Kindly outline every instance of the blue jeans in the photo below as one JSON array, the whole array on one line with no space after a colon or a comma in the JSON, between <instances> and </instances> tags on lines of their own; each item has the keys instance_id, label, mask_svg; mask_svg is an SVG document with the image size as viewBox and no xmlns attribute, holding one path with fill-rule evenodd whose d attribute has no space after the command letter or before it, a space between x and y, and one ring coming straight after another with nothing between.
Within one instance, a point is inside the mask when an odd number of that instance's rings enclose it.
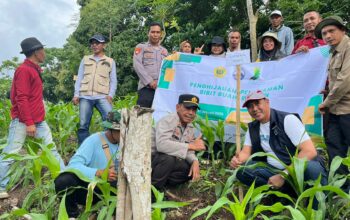
<instances>
[{"instance_id":1,"label":"blue jeans","mask_svg":"<svg viewBox=\"0 0 350 220\"><path fill-rule=\"evenodd\" d=\"M27 135L26 132L26 124L22 123L16 118L11 121L9 129L9 134L7 140L7 146L3 149L3 153L9 154L14 153L18 153L22 147L25 141ZM49 127L45 121L35 124L36 128L36 133L35 138L39 138L43 140L43 144L46 145L53 143L52 136L51 132ZM3 154L0 157L0 191L4 191L8 183L9 179L6 175L10 167L14 160L9 158L10 159L3 160ZM57 151L55 146L51 150L56 158L60 163L61 171L65 167L64 163L61 157Z\"/></svg>"},{"instance_id":2,"label":"blue jeans","mask_svg":"<svg viewBox=\"0 0 350 220\"><path fill-rule=\"evenodd\" d=\"M255 186L261 186L267 184L270 177L279 173L274 171L266 167L259 166L254 168L241 168L237 173L237 179L241 182L248 186L251 186L255 179ZM327 185L327 174L326 169L322 166L320 162L313 160L307 162L307 166L304 173L304 181L315 180L321 175L321 185ZM284 184L280 190L285 193L289 194L293 191L292 187L288 184ZM313 208L316 209L318 204L315 198ZM246 165L251 165L257 163L256 161L251 161ZM276 170L276 168L274 168L268 164L266 165Z\"/></svg>"},{"instance_id":3,"label":"blue jeans","mask_svg":"<svg viewBox=\"0 0 350 220\"><path fill-rule=\"evenodd\" d=\"M80 117L80 125L78 131L78 143L79 145L90 135L89 130L89 128L93 112L93 108L96 107L102 117L102 120L106 120L107 114L112 110L112 106L108 101L106 98L93 100L82 98L81 97L79 101Z\"/></svg>"}]
</instances>

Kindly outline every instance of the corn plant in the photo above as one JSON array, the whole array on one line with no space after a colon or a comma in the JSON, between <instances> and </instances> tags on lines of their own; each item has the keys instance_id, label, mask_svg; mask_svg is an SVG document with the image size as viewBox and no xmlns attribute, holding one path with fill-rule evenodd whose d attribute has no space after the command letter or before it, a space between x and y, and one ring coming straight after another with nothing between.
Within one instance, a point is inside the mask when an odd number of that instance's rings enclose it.
<instances>
[{"instance_id":1,"label":"corn plant","mask_svg":"<svg viewBox=\"0 0 350 220\"><path fill-rule=\"evenodd\" d=\"M114 106L112 106L116 109L129 108L135 105L136 105L137 97L138 99L137 94L128 94L130 95L116 97L113 103L114 103Z\"/></svg>"},{"instance_id":2,"label":"corn plant","mask_svg":"<svg viewBox=\"0 0 350 220\"><path fill-rule=\"evenodd\" d=\"M10 100L6 99L2 100L0 100L0 144L5 144L6 142L6 138L8 130L11 120L10 113L10 109L11 103L10 105Z\"/></svg>"},{"instance_id":3,"label":"corn plant","mask_svg":"<svg viewBox=\"0 0 350 220\"><path fill-rule=\"evenodd\" d=\"M81 214L80 219L87 219L93 213L98 212L98 219L111 219L114 214L116 208L117 198L117 189L113 186L107 181L108 175L108 169L105 169L104 173L102 174L101 178L96 178L92 181L85 177L79 170L73 169L68 169L64 172L71 172L78 176L82 180L89 183L87 190L88 191L86 201L84 212ZM100 201L94 204L93 203L93 195L97 195ZM101 195L95 193L96 186L101 191Z\"/></svg>"},{"instance_id":4,"label":"corn plant","mask_svg":"<svg viewBox=\"0 0 350 220\"><path fill-rule=\"evenodd\" d=\"M191 220L192 219L196 218L208 212L208 213L205 219L209 219L214 213L221 209L227 210L232 216L235 220L239 220L254 219L260 212L265 211L271 211L275 212L280 211L281 204L279 203L272 206L259 206L259 213L253 211L257 208L257 206L265 194L264 192L268 190L270 186L266 185L255 188L255 183L253 183L248 190L241 202L233 192L230 193L234 201L231 201L226 195L217 200L215 203L197 211L191 216Z\"/></svg>"},{"instance_id":5,"label":"corn plant","mask_svg":"<svg viewBox=\"0 0 350 220\"><path fill-rule=\"evenodd\" d=\"M191 203L185 202L166 201L162 201L164 200L164 193L160 192L153 186L152 187L152 191L155 197L156 201L156 202L152 204L152 220L165 220L166 218L166 213L162 212L162 209L177 208L189 205Z\"/></svg>"},{"instance_id":6,"label":"corn plant","mask_svg":"<svg viewBox=\"0 0 350 220\"><path fill-rule=\"evenodd\" d=\"M75 140L78 127L79 119L79 113L78 108L71 103L63 103L62 102L55 104L47 103L47 107L46 120L52 132L53 138L62 157L65 158L73 152L77 147L76 142L71 140L71 139Z\"/></svg>"},{"instance_id":7,"label":"corn plant","mask_svg":"<svg viewBox=\"0 0 350 220\"><path fill-rule=\"evenodd\" d=\"M214 150L213 148L215 143L215 134L216 126L213 122L209 120L207 114L205 119L202 119L198 117L197 118L195 122L194 121L195 126L201 130L203 137L203 138L206 142L206 144L208 148L208 152L210 155L210 159L211 157L213 167L215 168L215 162L214 164L215 159Z\"/></svg>"},{"instance_id":8,"label":"corn plant","mask_svg":"<svg viewBox=\"0 0 350 220\"><path fill-rule=\"evenodd\" d=\"M25 148L27 149L27 154L22 155L20 154L7 154L4 158L6 159L11 158L18 162L14 164L9 171L10 182L8 187L11 187L24 177L22 186L28 185L32 181L34 185L34 189L29 192L22 203L22 209L15 210L9 214L12 215L27 214L36 218L37 219L49 219L55 216L55 208L56 192L55 194L53 179L56 178L60 170L60 165L58 160L54 156L51 151L51 148L55 145L51 144L47 146L43 145L40 140L34 139L28 139L25 144ZM44 167L49 172L43 172ZM19 168L15 166L20 164ZM43 214L37 214L39 213L45 213Z\"/></svg>"}]
</instances>

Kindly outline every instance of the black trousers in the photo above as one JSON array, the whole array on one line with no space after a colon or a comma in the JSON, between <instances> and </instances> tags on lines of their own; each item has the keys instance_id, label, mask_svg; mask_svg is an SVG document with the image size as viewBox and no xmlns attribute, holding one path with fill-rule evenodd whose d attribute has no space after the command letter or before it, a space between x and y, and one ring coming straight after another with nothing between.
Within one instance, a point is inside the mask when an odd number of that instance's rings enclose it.
<instances>
[{"instance_id":1,"label":"black trousers","mask_svg":"<svg viewBox=\"0 0 350 220\"><path fill-rule=\"evenodd\" d=\"M70 218L77 218L79 215L78 204L85 205L86 203L86 198L88 193L87 188L89 183L82 180L77 176L73 173L65 172L66 173L61 173L54 181L55 185L55 189L56 193L62 192L64 195L64 191L68 190L67 191L65 203L67 213ZM100 199L96 195L95 193L101 194L101 191L97 188L99 187L95 187L95 192L93 198L93 204L97 203ZM74 187L82 187L80 188L74 189Z\"/></svg>"},{"instance_id":2,"label":"black trousers","mask_svg":"<svg viewBox=\"0 0 350 220\"><path fill-rule=\"evenodd\" d=\"M141 105L139 106L144 107L151 108L152 106L153 101L155 93L155 90L151 88L145 87L139 90L138 91L138 96L137 105Z\"/></svg>"},{"instance_id":3,"label":"black trousers","mask_svg":"<svg viewBox=\"0 0 350 220\"><path fill-rule=\"evenodd\" d=\"M335 115L330 113L329 116L328 123L325 140L330 161L329 164L331 164L331 162L337 155L343 158L347 157L348 150L350 145L350 114L340 115ZM349 175L349 170L347 166L341 165L337 171L337 173L345 175ZM348 180L344 189L350 186Z\"/></svg>"},{"instance_id":4,"label":"black trousers","mask_svg":"<svg viewBox=\"0 0 350 220\"><path fill-rule=\"evenodd\" d=\"M152 175L151 179L152 185L161 190L167 185L171 186L175 186L186 182L193 177L188 176L191 166L186 160L182 159L162 153L157 153L154 155L152 155Z\"/></svg>"}]
</instances>

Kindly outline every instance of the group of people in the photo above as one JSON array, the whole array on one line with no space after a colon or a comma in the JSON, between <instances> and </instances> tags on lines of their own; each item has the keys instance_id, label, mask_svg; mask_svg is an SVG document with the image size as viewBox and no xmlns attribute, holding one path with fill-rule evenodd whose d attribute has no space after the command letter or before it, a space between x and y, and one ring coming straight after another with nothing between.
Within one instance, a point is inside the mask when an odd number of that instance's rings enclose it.
<instances>
[{"instance_id":1,"label":"group of people","mask_svg":"<svg viewBox=\"0 0 350 220\"><path fill-rule=\"evenodd\" d=\"M113 59L105 55L104 50L108 39L100 34L96 34L88 40L93 54L85 57L81 60L75 85L73 103L79 106L80 123L78 133L78 142L80 146L66 167L54 144L51 150L60 163L62 171L67 168L79 170L89 181L107 172L109 182L116 184L118 162L117 155L120 136L120 113L112 108L113 97L117 88L116 64ZM325 136L330 161L336 156L346 157L350 143L350 92L348 85L350 81L350 40L346 33L347 29L340 17L333 15L322 20L319 12L311 11L304 14L303 23L307 34L294 45L293 32L283 24L282 12L275 10L270 15L271 28L259 38L259 61L277 60L292 53L306 52L311 48L326 44L330 46L331 56L328 71L328 95L319 107L320 114L330 113ZM289 167L292 162L290 156L298 152L298 157L308 161L304 180L315 180L321 175L321 184L327 184L327 173L325 165L318 155L315 147L298 115L280 111L270 107L269 99L260 91L251 91L244 104L254 121L249 123L242 151L233 157L230 164L235 170L246 164L250 156L256 152L264 152L272 154ZM200 165L195 152L207 150L201 135L197 136L192 123L200 106L199 96L191 94L180 94L175 112L166 116L158 121L152 133L152 185L161 190L170 185L178 185L191 180L198 180L200 176ZM26 38L21 43L22 52L26 57L25 61L18 67L14 75L11 91L11 121L7 143L0 158L0 198L9 198L6 188L9 178L7 174L13 159L3 159L6 154L19 152L27 137L41 138L45 145L53 143L50 129L45 121L45 113L43 101L43 84L39 64L44 62L45 57L44 46L37 38ZM158 23L150 23L147 42L136 45L133 56L133 67L139 78L137 104L150 109L152 105L162 61L168 54L167 49L161 46L162 26ZM254 180L256 185L270 184L272 189L289 190L285 179L289 171L277 160L271 157L258 158L270 168L260 167L252 169L240 169L236 177L243 183L251 186ZM66 196L66 208L70 218L75 218L80 215L76 204L84 204L87 192L86 187L89 182L78 177L74 172L62 172L55 180L56 191L61 194L74 187L74 191ZM223 38L215 36L208 46L211 56L224 57L227 52L233 52L241 49L241 34L236 29L228 34L228 48ZM102 116L104 131L90 135L89 128L94 107L98 110ZM189 41L185 41L180 44L180 51L184 53L192 53L192 47ZM348 168L342 165L338 172L345 175L349 174ZM203 46L194 49L194 54L202 54ZM343 185L343 190L349 192L349 181ZM257 163L254 158L249 164ZM95 197L94 202L99 200Z\"/></svg>"}]
</instances>

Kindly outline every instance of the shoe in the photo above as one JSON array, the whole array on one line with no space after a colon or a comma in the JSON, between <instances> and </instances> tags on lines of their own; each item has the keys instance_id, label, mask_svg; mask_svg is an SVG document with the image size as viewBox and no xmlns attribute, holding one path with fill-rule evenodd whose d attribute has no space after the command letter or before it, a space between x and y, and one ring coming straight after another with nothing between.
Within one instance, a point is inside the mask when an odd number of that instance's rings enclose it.
<instances>
[{"instance_id":1,"label":"shoe","mask_svg":"<svg viewBox=\"0 0 350 220\"><path fill-rule=\"evenodd\" d=\"M1 191L0 194L0 199L5 199L10 197L9 194L5 191Z\"/></svg>"}]
</instances>

